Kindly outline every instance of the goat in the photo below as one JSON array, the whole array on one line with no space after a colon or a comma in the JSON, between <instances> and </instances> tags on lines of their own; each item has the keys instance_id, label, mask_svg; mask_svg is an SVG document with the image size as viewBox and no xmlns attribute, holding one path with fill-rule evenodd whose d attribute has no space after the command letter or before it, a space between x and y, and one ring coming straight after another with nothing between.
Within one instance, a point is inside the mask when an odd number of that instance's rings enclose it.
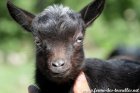
<instances>
[{"instance_id":1,"label":"goat","mask_svg":"<svg viewBox=\"0 0 140 93\"><path fill-rule=\"evenodd\" d=\"M139 61L140 63L140 48L138 47L133 47L122 45L124 46L120 45L122 46L118 46L112 50L107 59L115 59L113 58L121 59L125 59Z\"/></svg>"},{"instance_id":2,"label":"goat","mask_svg":"<svg viewBox=\"0 0 140 93\"><path fill-rule=\"evenodd\" d=\"M130 60L125 59L121 60L117 59L103 61L99 59L87 59L84 57L83 42L85 34L86 28L91 25L94 21L102 12L104 8L105 0L95 0L83 8L80 12L75 12L70 8L59 5L47 6L49 7L36 16L22 9L17 7L9 1L7 2L7 6L10 14L15 21L19 24L26 30L32 34L35 41L36 49L36 63L35 80L37 85L40 89L40 93L73 93L72 89L75 81L80 72L84 72L89 85L90 89L101 89L103 90L112 89L112 92L115 92L115 89L126 89L124 88L133 89L138 89L140 84L140 62L135 61L133 62Z\"/></svg>"}]
</instances>

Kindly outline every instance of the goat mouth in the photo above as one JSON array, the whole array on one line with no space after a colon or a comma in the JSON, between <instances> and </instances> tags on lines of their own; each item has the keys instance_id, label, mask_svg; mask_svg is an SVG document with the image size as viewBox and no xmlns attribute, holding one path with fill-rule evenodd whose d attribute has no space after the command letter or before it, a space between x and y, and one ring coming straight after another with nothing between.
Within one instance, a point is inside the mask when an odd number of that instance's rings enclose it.
<instances>
[{"instance_id":1,"label":"goat mouth","mask_svg":"<svg viewBox=\"0 0 140 93\"><path fill-rule=\"evenodd\" d=\"M69 75L70 71L70 68L66 70L59 73L53 72L52 73L52 77L57 78L65 77Z\"/></svg>"}]
</instances>

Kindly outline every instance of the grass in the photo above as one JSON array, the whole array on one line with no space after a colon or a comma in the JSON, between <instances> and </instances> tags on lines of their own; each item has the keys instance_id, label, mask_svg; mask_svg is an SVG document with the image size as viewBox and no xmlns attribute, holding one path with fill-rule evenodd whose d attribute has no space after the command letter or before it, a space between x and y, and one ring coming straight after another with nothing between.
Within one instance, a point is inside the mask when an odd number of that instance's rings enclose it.
<instances>
[{"instance_id":1,"label":"grass","mask_svg":"<svg viewBox=\"0 0 140 93\"><path fill-rule=\"evenodd\" d=\"M29 62L31 63L27 63L23 65L16 67L18 66L13 66L4 64L0 64L0 93L27 93L27 88L29 84L33 84L34 78L33 80L34 71L33 73L34 69L34 65L33 62Z\"/></svg>"}]
</instances>

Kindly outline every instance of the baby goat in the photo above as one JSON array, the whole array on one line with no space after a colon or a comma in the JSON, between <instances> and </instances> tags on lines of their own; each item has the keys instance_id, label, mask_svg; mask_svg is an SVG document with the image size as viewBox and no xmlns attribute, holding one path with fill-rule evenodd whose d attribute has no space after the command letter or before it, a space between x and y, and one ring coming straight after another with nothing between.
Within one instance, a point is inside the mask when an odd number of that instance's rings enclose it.
<instances>
[{"instance_id":1,"label":"baby goat","mask_svg":"<svg viewBox=\"0 0 140 93\"><path fill-rule=\"evenodd\" d=\"M80 72L84 72L86 76L89 85L91 89L104 89L106 93L108 89L112 89L112 92L116 92L115 89L123 89L127 88L132 89L138 89L140 84L140 62L133 62L129 60L121 60L113 59L115 60L104 61L96 59L84 59L83 42L85 33L85 29L91 24L93 23L96 18L100 15L104 7L105 0L94 0L79 12L75 12L69 8L61 5L56 5L50 6L42 12L36 16L24 10L17 7L8 1L7 6L10 14L14 20L29 32L33 35L36 45L36 69L35 73L36 83L40 89L40 93L70 93L74 83L76 79Z\"/></svg>"}]
</instances>

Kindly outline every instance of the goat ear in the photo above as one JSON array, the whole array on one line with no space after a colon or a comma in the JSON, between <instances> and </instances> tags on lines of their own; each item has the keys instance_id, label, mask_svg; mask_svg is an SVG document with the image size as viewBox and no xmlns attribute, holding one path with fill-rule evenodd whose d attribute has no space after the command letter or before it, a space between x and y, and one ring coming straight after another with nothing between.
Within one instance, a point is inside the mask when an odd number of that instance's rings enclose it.
<instances>
[{"instance_id":1,"label":"goat ear","mask_svg":"<svg viewBox=\"0 0 140 93\"><path fill-rule=\"evenodd\" d=\"M32 14L28 12L17 7L9 1L7 3L7 7L9 11L9 12L13 19L25 29L29 32L31 32L31 24L32 20L35 16Z\"/></svg>"},{"instance_id":2,"label":"goat ear","mask_svg":"<svg viewBox=\"0 0 140 93\"><path fill-rule=\"evenodd\" d=\"M84 8L80 11L82 18L84 21L86 25L86 27L90 25L90 23L91 25L93 21L100 15L104 8L105 0L95 0L89 4Z\"/></svg>"}]
</instances>

